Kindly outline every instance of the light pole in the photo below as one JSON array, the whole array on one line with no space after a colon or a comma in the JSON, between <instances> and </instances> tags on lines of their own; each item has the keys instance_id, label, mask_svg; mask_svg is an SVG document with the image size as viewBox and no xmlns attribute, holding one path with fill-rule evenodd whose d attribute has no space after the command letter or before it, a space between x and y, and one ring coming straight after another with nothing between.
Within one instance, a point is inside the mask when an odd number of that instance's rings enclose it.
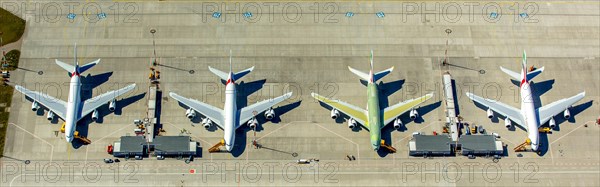
<instances>
[{"instance_id":1,"label":"light pole","mask_svg":"<svg viewBox=\"0 0 600 187\"><path fill-rule=\"evenodd\" d=\"M157 65L156 56L155 38L154 35L156 33L156 29L151 29L150 32L152 34L153 42L153 52L154 58L152 64L154 66L156 66Z\"/></svg>"},{"instance_id":2,"label":"light pole","mask_svg":"<svg viewBox=\"0 0 600 187\"><path fill-rule=\"evenodd\" d=\"M448 29L445 30L446 34L447 34L446 47L445 51L445 55L442 65L445 66L448 62L448 57L447 55L448 51L449 35L452 31L452 30L448 28Z\"/></svg>"}]
</instances>

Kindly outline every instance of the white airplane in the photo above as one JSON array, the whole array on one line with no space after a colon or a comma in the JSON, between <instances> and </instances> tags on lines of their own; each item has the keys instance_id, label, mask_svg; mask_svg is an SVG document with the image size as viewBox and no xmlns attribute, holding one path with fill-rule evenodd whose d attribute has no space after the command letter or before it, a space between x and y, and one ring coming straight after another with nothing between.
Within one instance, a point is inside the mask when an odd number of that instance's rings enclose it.
<instances>
[{"instance_id":1,"label":"white airplane","mask_svg":"<svg viewBox=\"0 0 600 187\"><path fill-rule=\"evenodd\" d=\"M116 105L115 98L134 89L136 85L132 84L121 89L108 92L82 102L80 94L81 85L80 78L80 74L89 69L100 62L100 59L84 65L80 67L77 59L77 48L75 44L74 50L75 62L74 61L75 66L69 65L56 59L55 61L57 65L69 72L70 79L68 101L66 102L55 98L46 94L30 90L18 85L14 86L17 90L33 100L31 109L34 111L38 111L40 104L48 109L47 119L52 121L55 115L64 120L65 130L65 137L67 142L71 142L73 140L77 122L90 113L92 113L92 119L93 121L97 120L99 115L97 109L107 103L109 103L109 110L114 112Z\"/></svg>"},{"instance_id":2,"label":"white airplane","mask_svg":"<svg viewBox=\"0 0 600 187\"><path fill-rule=\"evenodd\" d=\"M543 124L549 122L550 128L554 128L556 123L553 117L563 111L564 118L568 119L570 115L569 109L572 105L580 100L585 96L585 92L580 93L567 99L562 99L545 106L535 109L532 96L532 91L528 81L535 77L543 71L544 67L538 69L530 72L526 70L527 65L526 54L524 50L522 60L522 70L520 74L507 69L500 67L502 71L514 78L516 80L521 80L520 83L521 108L520 110L500 102L480 97L468 92L466 94L470 99L487 107L488 107L487 114L489 118L493 118L493 111L505 117L505 125L507 128L511 127L511 121L528 132L528 138L531 142L531 147L533 151L537 151L539 147L539 133L538 128Z\"/></svg>"},{"instance_id":3,"label":"white airplane","mask_svg":"<svg viewBox=\"0 0 600 187\"><path fill-rule=\"evenodd\" d=\"M274 119L275 113L271 107L292 96L292 92L287 93L274 99L268 99L240 109L237 108L236 103L236 96L237 94L235 81L241 78L252 71L254 67L235 73L232 72L231 55L230 53L230 68L229 73L222 72L209 66L209 70L223 80L226 81L225 99L224 110L218 108L201 102L196 100L183 97L173 92L168 93L170 96L181 103L189 107L185 113L187 118L191 119L195 118L197 112L198 112L207 118L202 119L203 126L208 129L214 124L224 130L224 141L227 151L232 151L235 140L235 131L245 123L251 128L254 129L258 123L255 116L263 112L267 120Z\"/></svg>"}]
</instances>

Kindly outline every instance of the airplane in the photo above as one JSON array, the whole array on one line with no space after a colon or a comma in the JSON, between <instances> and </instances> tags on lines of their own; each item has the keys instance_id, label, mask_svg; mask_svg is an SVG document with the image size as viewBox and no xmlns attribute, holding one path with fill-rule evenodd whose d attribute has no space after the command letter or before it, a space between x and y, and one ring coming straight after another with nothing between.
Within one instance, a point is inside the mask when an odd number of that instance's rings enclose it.
<instances>
[{"instance_id":1,"label":"airplane","mask_svg":"<svg viewBox=\"0 0 600 187\"><path fill-rule=\"evenodd\" d=\"M70 77L68 101L66 102L43 93L29 90L16 84L15 89L33 100L31 109L34 111L38 111L40 104L48 109L47 120L53 120L55 115L64 120L65 132L65 137L67 142L72 142L77 122L92 112L91 120L96 121L99 115L97 108L107 103L109 104L109 110L114 111L116 107L115 98L134 89L137 84L132 84L118 90L114 90L97 96L93 98L81 101L81 81L80 74L91 68L99 63L100 59L93 61L80 67L77 58L77 46L75 43L74 52L74 66L64 63L55 58L55 63L68 72Z\"/></svg>"},{"instance_id":2,"label":"airplane","mask_svg":"<svg viewBox=\"0 0 600 187\"><path fill-rule=\"evenodd\" d=\"M585 91L569 98L559 100L537 109L534 106L531 87L529 81L544 71L544 67L528 72L526 71L527 64L526 53L524 50L522 58L522 69L520 73L514 72L503 67L500 67L501 70L516 80L520 80L520 98L521 110L495 100L485 99L468 92L466 94L470 99L487 107L487 116L491 119L494 115L493 111L505 117L505 126L509 129L513 123L521 128L526 130L528 134L528 138L531 142L531 147L533 151L538 151L539 147L539 133L538 128L547 122L552 129L557 125L553 117L561 112L566 120L571 116L569 109L572 105L580 100L585 96Z\"/></svg>"},{"instance_id":3,"label":"airplane","mask_svg":"<svg viewBox=\"0 0 600 187\"><path fill-rule=\"evenodd\" d=\"M402 120L398 117L406 112L410 111L410 116L411 120L415 120L419 114L414 108L414 107L433 97L433 93L430 93L423 96L398 103L381 110L379 104L378 86L375 82L390 73L391 73L394 67L375 73L373 71L373 51L371 51L370 62L371 71L368 74L352 68L348 66L349 70L367 82L367 96L368 98L366 110L339 100L335 100L324 97L315 93L311 93L312 97L332 107L331 114L331 119L337 119L340 115L340 111L350 117L348 121L348 127L352 129L356 128L358 123L363 128L370 132L371 147L376 151L379 150L382 143L381 136L381 129L394 120L394 128L397 129L403 125Z\"/></svg>"},{"instance_id":4,"label":"airplane","mask_svg":"<svg viewBox=\"0 0 600 187\"><path fill-rule=\"evenodd\" d=\"M292 96L292 92L287 93L274 99L269 99L238 109L236 105L236 100L237 94L235 81L250 73L254 68L254 66L236 73L232 73L232 63L231 50L230 53L230 63L229 74L209 66L209 72L210 71L224 81L226 81L224 110L193 99L183 97L173 92L168 93L170 96L179 102L189 107L186 111L185 115L191 120L195 118L197 112L206 117L201 120L203 125L206 129L210 129L213 124L224 130L224 143L227 151L230 152L233 148L235 140L235 131L245 122L252 130L256 127L258 123L255 116L263 112L266 119L270 120L274 118L276 114L272 107Z\"/></svg>"}]
</instances>

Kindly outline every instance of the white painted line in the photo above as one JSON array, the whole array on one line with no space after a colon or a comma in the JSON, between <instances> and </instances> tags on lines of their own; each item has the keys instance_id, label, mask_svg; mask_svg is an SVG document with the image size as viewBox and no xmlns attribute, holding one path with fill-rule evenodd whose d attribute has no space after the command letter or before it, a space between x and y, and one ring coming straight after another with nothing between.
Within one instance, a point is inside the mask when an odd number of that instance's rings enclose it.
<instances>
[{"instance_id":1,"label":"white painted line","mask_svg":"<svg viewBox=\"0 0 600 187\"><path fill-rule=\"evenodd\" d=\"M44 140L36 135L28 131L17 125L13 123L8 123L8 125L12 125L20 129L36 138L40 140L41 140L47 144L51 147L51 151L50 160L51 161L53 160L54 146L48 142Z\"/></svg>"},{"instance_id":2,"label":"white painted line","mask_svg":"<svg viewBox=\"0 0 600 187\"><path fill-rule=\"evenodd\" d=\"M550 145L556 142L566 136L580 128L591 122L594 123L593 121L589 121L587 122L582 125L581 125L578 127L574 129L562 136L561 136L555 140L550 143Z\"/></svg>"},{"instance_id":3,"label":"white painted line","mask_svg":"<svg viewBox=\"0 0 600 187\"><path fill-rule=\"evenodd\" d=\"M332 131L324 127L317 123L313 123L320 127L340 137L345 140L350 142L356 145L357 149L357 157L356 155L358 162L359 165L360 163L360 149L358 144L348 139L343 136Z\"/></svg>"}]
</instances>

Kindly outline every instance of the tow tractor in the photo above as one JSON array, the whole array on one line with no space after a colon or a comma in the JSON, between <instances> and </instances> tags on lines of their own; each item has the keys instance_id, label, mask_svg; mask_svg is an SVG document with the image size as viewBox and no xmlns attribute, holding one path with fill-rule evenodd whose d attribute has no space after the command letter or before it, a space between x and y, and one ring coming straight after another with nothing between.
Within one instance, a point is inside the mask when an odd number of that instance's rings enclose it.
<instances>
[{"instance_id":1,"label":"tow tractor","mask_svg":"<svg viewBox=\"0 0 600 187\"><path fill-rule=\"evenodd\" d=\"M73 133L75 139L79 139L80 140L86 145L91 144L91 140L90 140L84 136L80 136L78 131L75 131L74 134ZM60 130L61 133L65 133L65 129L66 123L63 122L63 123Z\"/></svg>"},{"instance_id":2,"label":"tow tractor","mask_svg":"<svg viewBox=\"0 0 600 187\"><path fill-rule=\"evenodd\" d=\"M531 141L528 137L526 140L526 141L519 145L514 148L515 153L516 152L520 152L528 150L526 148L526 146L531 145Z\"/></svg>"},{"instance_id":3,"label":"tow tractor","mask_svg":"<svg viewBox=\"0 0 600 187\"><path fill-rule=\"evenodd\" d=\"M380 147L384 148L391 153L396 153L396 149L390 145L385 144L385 140L382 139L380 145Z\"/></svg>"},{"instance_id":4,"label":"tow tractor","mask_svg":"<svg viewBox=\"0 0 600 187\"><path fill-rule=\"evenodd\" d=\"M210 148L208 149L209 153L220 152L227 152L220 149L220 148L225 145L225 141L222 139L221 141Z\"/></svg>"}]
</instances>

